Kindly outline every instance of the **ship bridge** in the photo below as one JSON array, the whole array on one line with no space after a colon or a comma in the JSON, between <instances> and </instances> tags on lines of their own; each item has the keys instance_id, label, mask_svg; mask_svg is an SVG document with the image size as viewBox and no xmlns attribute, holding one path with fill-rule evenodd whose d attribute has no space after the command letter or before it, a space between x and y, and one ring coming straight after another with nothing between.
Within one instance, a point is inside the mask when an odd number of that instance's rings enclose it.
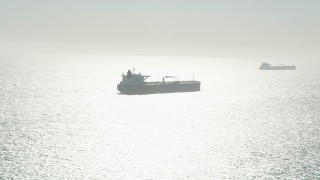
<instances>
[{"instance_id":1,"label":"ship bridge","mask_svg":"<svg viewBox=\"0 0 320 180\"><path fill-rule=\"evenodd\" d=\"M141 73L137 74L136 75L133 68L133 71L129 70L128 71L126 75L124 74L122 74L122 82L121 80L120 84L137 85L145 84L145 80L151 76L147 75L141 75Z\"/></svg>"}]
</instances>

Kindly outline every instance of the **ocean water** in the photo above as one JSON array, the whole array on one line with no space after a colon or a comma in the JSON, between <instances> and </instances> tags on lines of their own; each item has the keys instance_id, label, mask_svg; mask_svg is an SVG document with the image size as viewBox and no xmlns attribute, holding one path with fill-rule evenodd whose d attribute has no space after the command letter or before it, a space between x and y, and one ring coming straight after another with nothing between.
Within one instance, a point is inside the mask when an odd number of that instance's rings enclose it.
<instances>
[{"instance_id":1,"label":"ocean water","mask_svg":"<svg viewBox=\"0 0 320 180\"><path fill-rule=\"evenodd\" d=\"M259 71L260 60L209 58L124 56L55 54L41 55L14 55L0 54L0 179L160 179L320 179L320 73L315 65L300 63L296 71ZM202 82L200 92L128 96L117 94L116 85L121 79L120 74L133 66L139 71L152 76L149 80L160 80L162 76L169 75L180 76L180 80L196 78Z\"/></svg>"}]
</instances>

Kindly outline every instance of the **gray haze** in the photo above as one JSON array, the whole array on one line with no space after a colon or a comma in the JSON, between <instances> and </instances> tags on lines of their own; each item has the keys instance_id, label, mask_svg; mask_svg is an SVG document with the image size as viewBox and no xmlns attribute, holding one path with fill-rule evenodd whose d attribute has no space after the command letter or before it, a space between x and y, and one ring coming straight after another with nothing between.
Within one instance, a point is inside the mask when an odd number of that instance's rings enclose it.
<instances>
[{"instance_id":1,"label":"gray haze","mask_svg":"<svg viewBox=\"0 0 320 180\"><path fill-rule=\"evenodd\" d=\"M138 0L134 1L124 0L120 1L112 0L69 0L65 1L59 0L30 0L26 1L18 0L0 0L0 40L2 49L18 48L28 50L31 46L36 50L44 50L101 52L117 54L128 54L132 53L143 54L160 54L238 56L265 57L304 58L318 59L319 55L320 39L318 35L320 31L320 13L319 9L320 1L316 0L227 0L223 1L217 0Z\"/></svg>"},{"instance_id":2,"label":"gray haze","mask_svg":"<svg viewBox=\"0 0 320 180\"><path fill-rule=\"evenodd\" d=\"M320 27L320 0L121 0L0 0L0 179L127 179L132 180L151 179L164 180L259 179L320 179L320 112L320 60ZM118 95L117 85L121 80L121 73L136 66L136 72L151 76L147 81L161 81L164 76L177 76L181 81L194 79L201 82L200 92L141 95ZM276 64L293 64L297 66L297 71L261 71L257 68L263 60Z\"/></svg>"}]
</instances>

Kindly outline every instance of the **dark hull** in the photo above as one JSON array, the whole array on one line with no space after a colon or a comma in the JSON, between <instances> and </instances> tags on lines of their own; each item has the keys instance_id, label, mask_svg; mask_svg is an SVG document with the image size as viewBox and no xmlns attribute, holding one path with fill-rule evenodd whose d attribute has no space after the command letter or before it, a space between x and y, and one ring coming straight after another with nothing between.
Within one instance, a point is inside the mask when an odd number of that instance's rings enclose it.
<instances>
[{"instance_id":1,"label":"dark hull","mask_svg":"<svg viewBox=\"0 0 320 180\"><path fill-rule=\"evenodd\" d=\"M193 82L191 83L181 83L161 84L152 84L134 85L130 85L118 84L117 87L118 91L119 91L123 94L133 95L137 94L149 94L166 93L185 92L189 92L200 91L200 82Z\"/></svg>"},{"instance_id":2,"label":"dark hull","mask_svg":"<svg viewBox=\"0 0 320 180\"><path fill-rule=\"evenodd\" d=\"M296 67L294 66L272 66L270 67L261 67L258 69L263 70L296 70Z\"/></svg>"}]
</instances>

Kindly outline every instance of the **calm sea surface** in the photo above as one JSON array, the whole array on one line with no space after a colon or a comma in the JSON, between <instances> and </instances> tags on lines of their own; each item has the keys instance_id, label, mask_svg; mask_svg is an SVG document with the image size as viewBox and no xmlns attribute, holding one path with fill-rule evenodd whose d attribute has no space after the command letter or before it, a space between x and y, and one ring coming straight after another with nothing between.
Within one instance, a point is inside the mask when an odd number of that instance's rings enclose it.
<instances>
[{"instance_id":1,"label":"calm sea surface","mask_svg":"<svg viewBox=\"0 0 320 180\"><path fill-rule=\"evenodd\" d=\"M260 60L204 58L164 57L66 55L11 56L0 54L0 179L169 179L320 179L320 72L312 65L298 64L297 71L259 71ZM129 96L117 94L116 85L121 79L120 74L133 66L137 67L136 71L153 76L149 80L161 80L162 76L169 75L180 76L180 80L192 79L194 73L196 80L202 80L201 92Z\"/></svg>"}]
</instances>

